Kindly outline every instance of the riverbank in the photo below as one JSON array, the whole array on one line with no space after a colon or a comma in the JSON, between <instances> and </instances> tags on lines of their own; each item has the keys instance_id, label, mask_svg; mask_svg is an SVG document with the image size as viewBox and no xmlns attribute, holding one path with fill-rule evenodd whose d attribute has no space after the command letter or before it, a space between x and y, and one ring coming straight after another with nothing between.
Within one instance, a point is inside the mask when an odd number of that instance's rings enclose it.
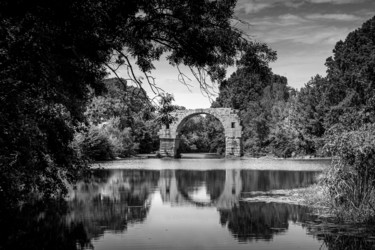
<instances>
[{"instance_id":1,"label":"riverbank","mask_svg":"<svg viewBox=\"0 0 375 250\"><path fill-rule=\"evenodd\" d=\"M315 157L310 155L293 157L286 158L282 158L272 155L268 155L257 157L249 155L245 155L239 158L240 159L244 159L249 160L253 159L260 160L282 160L309 161L309 160L313 161L317 160L330 161L332 160L332 157ZM149 154L140 154L132 155L128 157L116 157L115 159L103 161L96 161L92 164L101 163L121 160L134 159L153 159L162 158L156 153L151 153ZM180 158L189 159L203 158L212 159L216 159L227 158L223 155L221 155L214 153L182 153Z\"/></svg>"}]
</instances>

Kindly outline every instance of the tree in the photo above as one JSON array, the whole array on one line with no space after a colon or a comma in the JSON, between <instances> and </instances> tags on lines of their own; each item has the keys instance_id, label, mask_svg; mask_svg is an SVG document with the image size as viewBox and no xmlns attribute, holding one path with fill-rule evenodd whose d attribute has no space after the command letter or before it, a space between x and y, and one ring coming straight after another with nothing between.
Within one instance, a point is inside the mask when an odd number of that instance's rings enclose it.
<instances>
[{"instance_id":1,"label":"tree","mask_svg":"<svg viewBox=\"0 0 375 250\"><path fill-rule=\"evenodd\" d=\"M330 167L321 182L327 190L332 209L339 218L357 223L362 222L373 222L375 217L374 202L375 195L374 191L375 175L374 167L375 151L375 126L375 59L374 55L375 47L375 16L364 23L362 27L350 33L345 40L337 43L333 51L334 56L327 59L326 63L327 69L327 79L320 79L319 84L314 84L311 89L324 105L326 109L324 121L325 138L326 142L325 149L335 157ZM315 123L308 120L305 127L316 128ZM319 104L315 111L319 111ZM316 112L308 112L312 115Z\"/></svg>"},{"instance_id":2,"label":"tree","mask_svg":"<svg viewBox=\"0 0 375 250\"><path fill-rule=\"evenodd\" d=\"M348 127L355 129L360 127L366 123L375 123L375 59L374 55L375 47L375 16L364 23L362 27L350 33L344 41L339 41L333 50L334 56L328 58L326 62L327 70L327 80L329 83L327 90L327 103L331 108L326 120L326 127L330 127L337 123L341 123ZM349 116L354 113L357 115Z\"/></svg>"},{"instance_id":3,"label":"tree","mask_svg":"<svg viewBox=\"0 0 375 250\"><path fill-rule=\"evenodd\" d=\"M322 154L325 137L330 136L334 133L338 133L337 137L343 130L354 131L360 128L366 124L375 122L375 99L374 84L375 74L374 72L375 62L373 57L375 49L375 40L374 33L375 17L362 24L362 27L350 33L344 41L338 41L333 51L333 57L329 57L326 61L327 71L327 77L316 76L299 91L296 100L294 114L291 120L298 133L306 153L317 153Z\"/></svg>"},{"instance_id":4,"label":"tree","mask_svg":"<svg viewBox=\"0 0 375 250\"><path fill-rule=\"evenodd\" d=\"M323 151L324 141L324 135L326 131L325 123L326 115L329 109L326 102L327 101L326 92L328 85L327 79L316 74L297 94L290 112L290 121L294 130L296 135L295 139L296 141L296 153L303 155L312 154L324 155Z\"/></svg>"},{"instance_id":5,"label":"tree","mask_svg":"<svg viewBox=\"0 0 375 250\"><path fill-rule=\"evenodd\" d=\"M150 72L154 67L152 62L160 59L161 55L167 53L167 60L174 66L184 64L193 69L196 74L207 74L216 80L223 77L225 66L232 65L239 50L243 49L247 44L240 31L230 26L236 0L200 1L185 0L177 2L170 0L147 1L143 0L116 0L112 1L98 0L85 0L78 2L70 0L58 1L37 0L32 2L25 0L1 1L0 6L0 116L0 200L7 204L26 199L33 192L45 197L54 197L66 192L65 183L73 181L82 169L82 163L71 144L75 130L84 119L83 112L89 96L89 87L98 92L104 88L102 81L109 69L117 76L116 68L121 65L126 67L132 81L142 88L142 83L133 70L135 65L145 75L144 79L155 89L157 87L150 76Z\"/></svg>"},{"instance_id":6,"label":"tree","mask_svg":"<svg viewBox=\"0 0 375 250\"><path fill-rule=\"evenodd\" d=\"M166 126L168 128L171 123L176 119L171 113L172 112L178 109L179 107L172 104L174 100L174 98L172 94L166 93L167 94L162 94L160 95L158 112L158 116L156 120L158 124Z\"/></svg>"},{"instance_id":7,"label":"tree","mask_svg":"<svg viewBox=\"0 0 375 250\"><path fill-rule=\"evenodd\" d=\"M127 86L127 81L123 79L110 78L103 81L105 89L103 92L98 95L94 93L87 106L84 114L90 123L97 125L114 117L119 117L120 121L120 128L130 127L133 129L137 118L142 119L151 119L154 108L149 100L149 97L139 88L131 86Z\"/></svg>"},{"instance_id":8,"label":"tree","mask_svg":"<svg viewBox=\"0 0 375 250\"><path fill-rule=\"evenodd\" d=\"M270 151L276 151L269 148L271 146L283 145L279 143L273 141L278 138L275 134L277 123L285 119L284 110L290 94L291 89L287 85L287 80L285 77L273 74L268 64L276 59L276 52L271 49L264 44L254 44L254 46L246 51L239 61L239 67L230 77L221 83L219 96L211 107L229 107L240 110L240 116L242 121L244 146L245 152L256 155L266 153Z\"/></svg>"},{"instance_id":9,"label":"tree","mask_svg":"<svg viewBox=\"0 0 375 250\"><path fill-rule=\"evenodd\" d=\"M99 95L94 95L88 105L84 114L87 118L88 124L88 131L80 133L76 138L76 141L83 154L94 160L100 160L113 159L119 157L126 157L132 154L139 153L149 153L157 149L159 140L157 133L159 126L154 122L156 114L155 109L148 97L139 87L127 86L126 80L122 79L111 78L104 80L106 91ZM94 155L92 151L98 152Z\"/></svg>"}]
</instances>

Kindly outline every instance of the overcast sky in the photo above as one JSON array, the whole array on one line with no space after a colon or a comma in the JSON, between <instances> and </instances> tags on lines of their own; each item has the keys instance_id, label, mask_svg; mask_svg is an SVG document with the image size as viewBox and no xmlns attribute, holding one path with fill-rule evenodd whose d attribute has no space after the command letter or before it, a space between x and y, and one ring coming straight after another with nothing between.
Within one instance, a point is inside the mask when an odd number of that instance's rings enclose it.
<instances>
[{"instance_id":1,"label":"overcast sky","mask_svg":"<svg viewBox=\"0 0 375 250\"><path fill-rule=\"evenodd\" d=\"M238 24L241 29L255 40L267 43L273 49L277 51L278 60L270 65L274 73L288 77L288 85L296 88L302 87L316 74L325 75L326 69L324 65L326 58L332 55L332 50L337 41L345 39L348 33L360 27L362 23L375 15L375 0L238 0L234 15L250 25ZM162 61L156 64L156 69L153 73L158 85L168 92L174 94L176 104L190 108L208 108L210 104L209 99L201 94L197 82L192 79L190 91L178 81L178 71Z\"/></svg>"}]
</instances>

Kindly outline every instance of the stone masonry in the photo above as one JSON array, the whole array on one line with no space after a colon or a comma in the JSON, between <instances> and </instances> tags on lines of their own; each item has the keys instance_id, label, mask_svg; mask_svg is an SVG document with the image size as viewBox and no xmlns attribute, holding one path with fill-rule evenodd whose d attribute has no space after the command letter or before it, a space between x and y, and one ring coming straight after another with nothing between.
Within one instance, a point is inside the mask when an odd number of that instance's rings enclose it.
<instances>
[{"instance_id":1,"label":"stone masonry","mask_svg":"<svg viewBox=\"0 0 375 250\"><path fill-rule=\"evenodd\" d=\"M217 118L222 124L224 128L225 136L226 150L225 155L239 157L243 155L242 148L242 127L240 124L240 120L236 110L229 108L211 108L207 109L179 110L170 113L177 119L167 128L164 124L159 132L160 146L159 153L163 156L176 157L179 144L179 135L180 131L185 123L192 117L201 114L208 114L213 116Z\"/></svg>"}]
</instances>

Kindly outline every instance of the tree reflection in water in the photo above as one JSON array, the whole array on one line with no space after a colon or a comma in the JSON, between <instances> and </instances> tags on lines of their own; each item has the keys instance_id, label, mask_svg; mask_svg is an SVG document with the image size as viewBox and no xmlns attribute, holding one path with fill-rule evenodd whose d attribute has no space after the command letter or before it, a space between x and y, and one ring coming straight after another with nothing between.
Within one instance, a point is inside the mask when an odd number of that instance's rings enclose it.
<instances>
[{"instance_id":1,"label":"tree reflection in water","mask_svg":"<svg viewBox=\"0 0 375 250\"><path fill-rule=\"evenodd\" d=\"M67 215L67 221L83 221L90 237L95 238L103 235L104 231L110 231L116 233L120 233L127 229L128 224L142 223L146 217L150 206L150 196L156 188L159 180L159 171L135 170L127 170L123 171L113 171L109 176L107 171L99 171L88 181L83 181L77 184L77 189L71 192L69 206L72 212Z\"/></svg>"},{"instance_id":2,"label":"tree reflection in water","mask_svg":"<svg viewBox=\"0 0 375 250\"><path fill-rule=\"evenodd\" d=\"M78 183L75 190L71 190L69 198L65 201L52 203L48 201L25 206L21 211L1 212L0 222L3 230L1 236L0 249L74 249L93 248L92 240L101 238L105 232L110 233L125 233L130 224L143 223L148 215L151 206L162 206L157 204L151 204L153 196L159 195L163 203L163 209L173 209L178 206L188 209L191 213L198 206L211 206L217 208L211 211L219 213L221 225L227 228L234 238L243 243L249 243L255 240L270 241L276 235L287 233L291 223L298 223L310 234L322 241L323 248L332 250L341 249L372 249L373 244L368 237L348 236L349 234L334 228L328 234L324 225L314 226L314 219L306 207L285 204L253 202L253 203L242 202L239 200L253 191L264 191L272 189L279 189L292 188L309 185L314 182L316 173L311 172L264 171L244 170L223 170L193 171L187 170L98 170L90 179ZM191 194L202 186L210 199L209 203L196 202Z\"/></svg>"},{"instance_id":3,"label":"tree reflection in water","mask_svg":"<svg viewBox=\"0 0 375 250\"><path fill-rule=\"evenodd\" d=\"M243 185L242 192L259 191L266 191L278 189L290 189L304 187L311 185L316 182L317 175L321 172L303 171L281 171L259 170L241 170L241 177Z\"/></svg>"},{"instance_id":4,"label":"tree reflection in water","mask_svg":"<svg viewBox=\"0 0 375 250\"><path fill-rule=\"evenodd\" d=\"M301 222L308 219L308 209L305 207L294 205L274 203L255 202L251 203L245 202L240 202L239 205L234 207L230 210L219 210L220 216L220 221L221 225L226 226L233 235L236 238L241 242L251 241L255 239L259 239L268 240L272 239L274 235L286 231L289 225L289 221L296 222Z\"/></svg>"},{"instance_id":5,"label":"tree reflection in water","mask_svg":"<svg viewBox=\"0 0 375 250\"><path fill-rule=\"evenodd\" d=\"M98 171L90 178L77 184L76 190L72 190L68 201L54 202L39 202L32 205L25 206L22 210L2 212L0 219L1 227L6 230L1 236L0 249L77 249L92 248L91 240L98 238L103 235L105 231L119 233L127 229L128 224L139 223L143 222L146 217L150 207L149 198L155 189L159 179L159 171L130 170L128 171Z\"/></svg>"},{"instance_id":6,"label":"tree reflection in water","mask_svg":"<svg viewBox=\"0 0 375 250\"><path fill-rule=\"evenodd\" d=\"M68 212L67 201L55 202L42 201L31 205L24 206L22 210L12 211L1 211L0 222L2 230L0 244L0 249L35 250L47 249L66 250L71 250L88 248L92 248L91 239L87 232L85 223L81 221L73 221L67 222L64 217Z\"/></svg>"},{"instance_id":7,"label":"tree reflection in water","mask_svg":"<svg viewBox=\"0 0 375 250\"><path fill-rule=\"evenodd\" d=\"M240 202L239 205L234 207L230 210L219 210L220 216L220 221L221 225L226 227L239 242L250 242L254 240L272 240L275 235L285 233L288 229L290 223L298 223L307 230L307 233L312 235L323 242L320 249L337 250L350 250L375 249L375 229L363 228L360 232L358 228L349 225L343 226L328 223L314 222L318 217L310 214L311 210L306 207L295 205L276 203L252 202L253 203L244 202Z\"/></svg>"}]
</instances>

